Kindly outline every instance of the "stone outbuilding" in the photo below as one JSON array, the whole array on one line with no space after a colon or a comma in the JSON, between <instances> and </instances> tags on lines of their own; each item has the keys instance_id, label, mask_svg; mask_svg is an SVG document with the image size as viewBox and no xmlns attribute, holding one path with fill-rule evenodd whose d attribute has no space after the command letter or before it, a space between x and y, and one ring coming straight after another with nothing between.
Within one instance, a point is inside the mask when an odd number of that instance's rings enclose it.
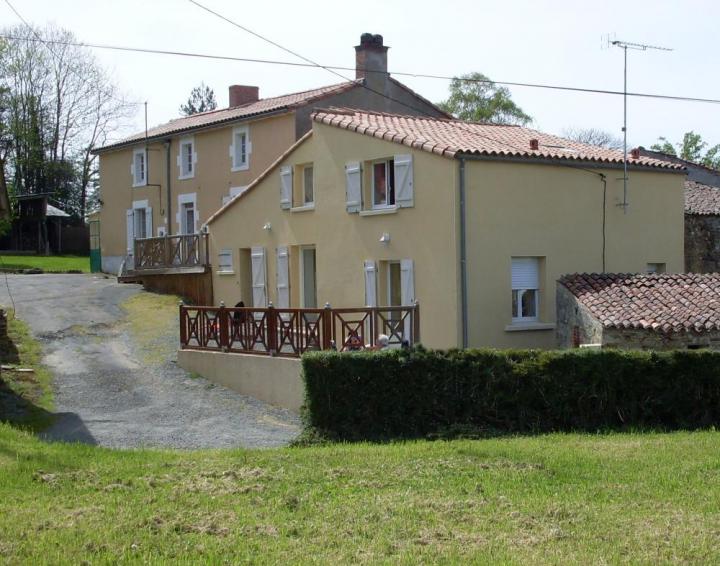
<instances>
[{"instance_id":1,"label":"stone outbuilding","mask_svg":"<svg viewBox=\"0 0 720 566\"><path fill-rule=\"evenodd\" d=\"M720 351L720 274L604 274L576 274L563 276L557 284L557 338L559 347L568 348L589 345L626 349L656 350L709 348Z\"/></svg>"},{"instance_id":2,"label":"stone outbuilding","mask_svg":"<svg viewBox=\"0 0 720 566\"><path fill-rule=\"evenodd\" d=\"M710 185L690 180L685 180L685 270L689 272L704 273L720 273L720 174L716 185Z\"/></svg>"},{"instance_id":3,"label":"stone outbuilding","mask_svg":"<svg viewBox=\"0 0 720 566\"><path fill-rule=\"evenodd\" d=\"M638 152L642 156L662 160L682 166L687 170L687 178L685 182L685 271L692 273L720 273L720 171L665 153L645 149L641 147Z\"/></svg>"}]
</instances>

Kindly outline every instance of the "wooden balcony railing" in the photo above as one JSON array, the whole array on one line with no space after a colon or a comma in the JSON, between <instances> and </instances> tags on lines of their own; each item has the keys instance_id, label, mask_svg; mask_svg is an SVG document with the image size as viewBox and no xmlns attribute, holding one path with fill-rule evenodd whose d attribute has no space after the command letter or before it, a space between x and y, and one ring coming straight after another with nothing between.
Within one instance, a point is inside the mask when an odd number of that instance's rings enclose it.
<instances>
[{"instance_id":1,"label":"wooden balcony railing","mask_svg":"<svg viewBox=\"0 0 720 566\"><path fill-rule=\"evenodd\" d=\"M137 271L159 269L196 267L205 266L209 263L208 243L207 234L200 233L198 234L177 235L140 239L134 239L134 265L133 269Z\"/></svg>"},{"instance_id":2,"label":"wooden balcony railing","mask_svg":"<svg viewBox=\"0 0 720 566\"><path fill-rule=\"evenodd\" d=\"M378 337L383 334L388 337L388 348L408 346L419 343L419 303L410 306L396 307L367 307L334 309L329 306L319 309L279 309L272 306L265 308L236 308L180 305L180 341L182 349L207 350L290 357L298 357L307 351L335 349L341 351L362 350L377 344Z\"/></svg>"}]
</instances>

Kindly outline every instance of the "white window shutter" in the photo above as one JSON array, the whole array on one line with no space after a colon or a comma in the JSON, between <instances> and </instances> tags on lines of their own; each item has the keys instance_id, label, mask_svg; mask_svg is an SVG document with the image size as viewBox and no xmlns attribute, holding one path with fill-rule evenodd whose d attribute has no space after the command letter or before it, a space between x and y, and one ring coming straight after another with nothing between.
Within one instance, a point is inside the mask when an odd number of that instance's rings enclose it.
<instances>
[{"instance_id":1,"label":"white window shutter","mask_svg":"<svg viewBox=\"0 0 720 566\"><path fill-rule=\"evenodd\" d=\"M412 207L414 203L413 176L413 162L412 155L396 155L394 158L394 167L395 191L396 203L398 207Z\"/></svg>"},{"instance_id":2,"label":"white window shutter","mask_svg":"<svg viewBox=\"0 0 720 566\"><path fill-rule=\"evenodd\" d=\"M289 209L292 205L292 166L284 166L280 168L281 194L280 202L282 209Z\"/></svg>"},{"instance_id":3,"label":"white window shutter","mask_svg":"<svg viewBox=\"0 0 720 566\"><path fill-rule=\"evenodd\" d=\"M539 289L539 263L538 258L532 257L516 257L512 259L512 289Z\"/></svg>"},{"instance_id":4,"label":"white window shutter","mask_svg":"<svg viewBox=\"0 0 720 566\"><path fill-rule=\"evenodd\" d=\"M414 304L415 299L414 280L414 265L412 259L403 259L400 261L401 277L401 304L404 306L408 306Z\"/></svg>"},{"instance_id":5,"label":"white window shutter","mask_svg":"<svg viewBox=\"0 0 720 566\"><path fill-rule=\"evenodd\" d=\"M359 162L351 162L346 165L346 206L347 212L352 213L360 212L362 206L361 183L361 168Z\"/></svg>"},{"instance_id":6,"label":"white window shutter","mask_svg":"<svg viewBox=\"0 0 720 566\"><path fill-rule=\"evenodd\" d=\"M251 250L251 261L253 300L253 307L259 308L263 308L267 306L266 275L266 266L265 249L262 247L253 247Z\"/></svg>"},{"instance_id":7,"label":"white window shutter","mask_svg":"<svg viewBox=\"0 0 720 566\"><path fill-rule=\"evenodd\" d=\"M365 291L365 305L369 307L377 307L377 266L375 260L366 260L364 263Z\"/></svg>"},{"instance_id":8,"label":"white window shutter","mask_svg":"<svg viewBox=\"0 0 720 566\"><path fill-rule=\"evenodd\" d=\"M276 274L277 290L277 308L290 308L289 289L289 266L288 247L278 247L276 257L277 270Z\"/></svg>"},{"instance_id":9,"label":"white window shutter","mask_svg":"<svg viewBox=\"0 0 720 566\"><path fill-rule=\"evenodd\" d=\"M128 255L132 255L134 247L134 209L127 209L127 219L126 223L127 237L127 251Z\"/></svg>"},{"instance_id":10,"label":"white window shutter","mask_svg":"<svg viewBox=\"0 0 720 566\"><path fill-rule=\"evenodd\" d=\"M412 259L401 259L400 263L401 275L401 304L404 306L408 306L413 305L415 301L414 276L414 264ZM409 316L405 318L404 325L404 338L410 340L411 328L411 320Z\"/></svg>"},{"instance_id":11,"label":"white window shutter","mask_svg":"<svg viewBox=\"0 0 720 566\"><path fill-rule=\"evenodd\" d=\"M153 224L152 219L152 208L148 206L145 210L145 220L146 228L145 232L147 238L151 238L153 234L153 230L152 228Z\"/></svg>"}]
</instances>

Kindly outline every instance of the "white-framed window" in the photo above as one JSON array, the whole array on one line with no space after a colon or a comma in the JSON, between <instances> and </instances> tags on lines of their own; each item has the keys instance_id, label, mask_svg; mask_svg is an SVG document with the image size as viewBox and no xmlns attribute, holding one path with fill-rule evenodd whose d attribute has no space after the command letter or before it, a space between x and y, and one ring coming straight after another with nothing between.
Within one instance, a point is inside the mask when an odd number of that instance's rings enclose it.
<instances>
[{"instance_id":1,"label":"white-framed window","mask_svg":"<svg viewBox=\"0 0 720 566\"><path fill-rule=\"evenodd\" d=\"M395 206L395 188L394 159L385 159L387 160L376 161L372 163L371 180L372 204L372 208L385 208Z\"/></svg>"},{"instance_id":2,"label":"white-framed window","mask_svg":"<svg viewBox=\"0 0 720 566\"><path fill-rule=\"evenodd\" d=\"M177 232L181 234L190 234L197 233L200 216L197 204L197 193L183 193L178 195L176 213Z\"/></svg>"},{"instance_id":3,"label":"white-framed window","mask_svg":"<svg viewBox=\"0 0 720 566\"><path fill-rule=\"evenodd\" d=\"M144 239L148 237L147 230L147 214L145 208L138 208L134 210L134 218L135 224L134 229L135 239Z\"/></svg>"},{"instance_id":4,"label":"white-framed window","mask_svg":"<svg viewBox=\"0 0 720 566\"><path fill-rule=\"evenodd\" d=\"M303 167L303 173L302 177L303 181L302 194L302 205L306 206L314 204L314 169L313 164L308 164Z\"/></svg>"},{"instance_id":5,"label":"white-framed window","mask_svg":"<svg viewBox=\"0 0 720 566\"><path fill-rule=\"evenodd\" d=\"M232 163L231 168L232 171L248 170L251 150L251 145L249 137L249 130L248 126L240 126L232 129L232 141L230 147L230 155Z\"/></svg>"},{"instance_id":6,"label":"white-framed window","mask_svg":"<svg viewBox=\"0 0 720 566\"><path fill-rule=\"evenodd\" d=\"M133 179L133 187L145 186L147 183L147 152L145 148L138 148L133 151L133 160L131 168Z\"/></svg>"},{"instance_id":7,"label":"white-framed window","mask_svg":"<svg viewBox=\"0 0 720 566\"><path fill-rule=\"evenodd\" d=\"M535 322L539 321L540 294L540 257L513 257L511 270L512 292L512 319L513 323Z\"/></svg>"},{"instance_id":8,"label":"white-framed window","mask_svg":"<svg viewBox=\"0 0 720 566\"><path fill-rule=\"evenodd\" d=\"M197 160L197 155L194 148L194 138L185 138L180 140L178 157L177 162L179 169L179 179L188 179L194 177Z\"/></svg>"},{"instance_id":9,"label":"white-framed window","mask_svg":"<svg viewBox=\"0 0 720 566\"><path fill-rule=\"evenodd\" d=\"M232 251L228 249L224 249L219 252L218 257L218 272L223 273L234 273L233 264Z\"/></svg>"},{"instance_id":10,"label":"white-framed window","mask_svg":"<svg viewBox=\"0 0 720 566\"><path fill-rule=\"evenodd\" d=\"M646 273L651 274L660 274L666 272L666 263L647 263L646 269Z\"/></svg>"}]
</instances>

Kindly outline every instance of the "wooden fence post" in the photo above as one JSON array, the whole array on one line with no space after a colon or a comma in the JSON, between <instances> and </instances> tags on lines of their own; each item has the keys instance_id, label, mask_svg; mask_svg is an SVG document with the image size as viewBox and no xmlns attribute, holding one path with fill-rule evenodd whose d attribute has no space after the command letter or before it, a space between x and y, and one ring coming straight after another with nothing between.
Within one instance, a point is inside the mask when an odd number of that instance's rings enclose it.
<instances>
[{"instance_id":1,"label":"wooden fence post","mask_svg":"<svg viewBox=\"0 0 720 566\"><path fill-rule=\"evenodd\" d=\"M322 315L322 339L321 350L329 350L332 346L332 309L330 303L326 302L324 308Z\"/></svg>"},{"instance_id":2,"label":"wooden fence post","mask_svg":"<svg viewBox=\"0 0 720 566\"><path fill-rule=\"evenodd\" d=\"M413 312L413 324L412 341L411 346L420 342L420 322L419 305L419 301L416 300L414 303Z\"/></svg>"},{"instance_id":3,"label":"wooden fence post","mask_svg":"<svg viewBox=\"0 0 720 566\"><path fill-rule=\"evenodd\" d=\"M183 301L179 301L179 312L180 334L180 339L181 349L185 348L188 340L187 335L187 328L186 323L187 313L184 306Z\"/></svg>"},{"instance_id":4,"label":"wooden fence post","mask_svg":"<svg viewBox=\"0 0 720 566\"><path fill-rule=\"evenodd\" d=\"M228 312L223 301L220 301L220 308L218 312L219 336L219 344L221 351L227 351L229 348L229 343Z\"/></svg>"},{"instance_id":5,"label":"wooden fence post","mask_svg":"<svg viewBox=\"0 0 720 566\"><path fill-rule=\"evenodd\" d=\"M276 321L277 314L272 302L269 302L266 314L267 330L267 345L270 356L275 356L277 353L277 319Z\"/></svg>"}]
</instances>

